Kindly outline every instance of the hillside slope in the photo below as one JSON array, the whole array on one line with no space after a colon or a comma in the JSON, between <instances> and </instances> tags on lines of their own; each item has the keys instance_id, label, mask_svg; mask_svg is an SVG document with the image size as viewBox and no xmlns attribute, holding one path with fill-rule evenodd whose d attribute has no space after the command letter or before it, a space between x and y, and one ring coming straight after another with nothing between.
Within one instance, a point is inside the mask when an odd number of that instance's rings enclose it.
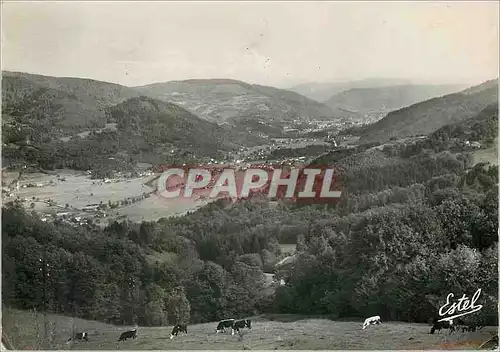
<instances>
[{"instance_id":1,"label":"hillside slope","mask_svg":"<svg viewBox=\"0 0 500 352\"><path fill-rule=\"evenodd\" d=\"M409 106L419 102L443 95L454 93L466 88L466 86L458 85L396 85L398 86L367 88L354 88L334 95L324 103L333 108L341 108L349 110L367 113L374 112L387 112Z\"/></svg>"},{"instance_id":2,"label":"hillside slope","mask_svg":"<svg viewBox=\"0 0 500 352\"><path fill-rule=\"evenodd\" d=\"M252 146L265 143L263 139L253 134L233 131L226 127L201 119L180 106L143 96L128 99L121 103L104 109L103 119L114 122L116 128L93 132L83 137L76 136L66 141L59 138L54 138L54 128L34 128L28 120L25 125L11 117L4 119L2 133L4 142L2 160L4 166L13 166L26 163L40 166L45 169L66 168L81 170L123 170L131 168L138 162L157 163L171 162L203 157L210 158L220 158L236 148L243 146ZM23 143L26 138L29 142Z\"/></svg>"},{"instance_id":3,"label":"hillside slope","mask_svg":"<svg viewBox=\"0 0 500 352\"><path fill-rule=\"evenodd\" d=\"M214 155L221 151L227 151L240 146L252 139L252 135L244 135L233 131L224 126L219 126L213 122L207 121L196 116L182 107L144 96L127 100L106 110L108 119L116 121L118 131L124 139L140 143L148 150L158 149L170 152L173 148L201 155ZM263 142L256 136L253 141L256 143Z\"/></svg>"},{"instance_id":4,"label":"hillside slope","mask_svg":"<svg viewBox=\"0 0 500 352\"><path fill-rule=\"evenodd\" d=\"M226 79L198 79L196 80L175 81L135 87L135 89L145 95L180 105L202 118L219 123L242 124L254 128L256 124L273 125L279 125L284 121L311 119L331 119L349 117L348 113L340 110L334 109L293 92L266 86L254 85L239 81Z\"/></svg>"},{"instance_id":5,"label":"hillside slope","mask_svg":"<svg viewBox=\"0 0 500 352\"><path fill-rule=\"evenodd\" d=\"M498 89L497 80L492 80L458 93L452 94L418 103L402 109L391 112L386 117L375 123L364 128L360 139L360 143L384 142L394 137L402 137L423 134L428 134L445 125L464 120L474 116L489 105L498 101Z\"/></svg>"},{"instance_id":6,"label":"hillside slope","mask_svg":"<svg viewBox=\"0 0 500 352\"><path fill-rule=\"evenodd\" d=\"M14 116L25 123L32 123L34 119L39 123L44 123L62 130L83 129L93 126L105 127L105 108L119 103L126 99L140 95L132 89L116 84L88 79L76 78L62 78L15 72L2 71L2 113Z\"/></svg>"},{"instance_id":7,"label":"hillside slope","mask_svg":"<svg viewBox=\"0 0 500 352\"><path fill-rule=\"evenodd\" d=\"M252 329L243 329L241 336L228 333L218 334L214 332L217 322L188 325L188 336L182 333L170 341L169 336L173 326L159 327L138 327L138 338L117 343L117 337L132 326L117 326L86 320L48 314L47 321L53 323L54 329L47 342L37 336L37 332L43 331L44 320L41 314L36 315L30 312L8 309L5 315L4 330L18 350L39 348L47 350L51 349L128 350L205 350L234 349L274 350L291 349L309 350L346 349L441 349L448 343L449 347L475 348L490 337L495 328L488 327L478 332L467 334L455 334L450 337L446 334L428 335L429 326L424 324L394 323L390 322L361 331L361 321L332 321L325 319L303 318L299 316L287 315L271 316L272 320L268 320L264 317L252 317ZM78 331L87 331L89 335L89 342L78 341L66 345L68 337L72 334L73 330ZM418 336L417 340L409 341L409 336ZM15 329L19 325L23 329Z\"/></svg>"}]
</instances>

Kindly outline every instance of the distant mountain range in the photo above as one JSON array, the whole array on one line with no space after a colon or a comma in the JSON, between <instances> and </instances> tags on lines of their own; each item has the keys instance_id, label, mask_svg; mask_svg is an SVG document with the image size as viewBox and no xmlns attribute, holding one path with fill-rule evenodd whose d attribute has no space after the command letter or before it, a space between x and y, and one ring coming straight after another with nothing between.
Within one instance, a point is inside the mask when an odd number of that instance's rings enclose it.
<instances>
[{"instance_id":1,"label":"distant mountain range","mask_svg":"<svg viewBox=\"0 0 500 352\"><path fill-rule=\"evenodd\" d=\"M424 135L432 132L445 125L457 122L473 117L489 105L498 102L498 78L464 90L460 92L439 97L427 100L389 113L386 117L375 123L362 128L360 142L365 143L380 142L384 142L394 138L416 135Z\"/></svg>"},{"instance_id":2,"label":"distant mountain range","mask_svg":"<svg viewBox=\"0 0 500 352\"><path fill-rule=\"evenodd\" d=\"M468 87L465 85L395 85L397 86L368 88L353 88L334 95L327 100L325 104L333 108L342 109L361 113L380 112L388 112L408 106L436 97L460 91Z\"/></svg>"},{"instance_id":3,"label":"distant mountain range","mask_svg":"<svg viewBox=\"0 0 500 352\"><path fill-rule=\"evenodd\" d=\"M199 155L219 155L239 146L251 146L265 143L266 139L256 132L279 133L294 120L301 122L312 120L338 121L343 120L363 120L365 113L397 109L378 122L362 129L361 142L384 141L394 137L429 133L444 125L471 117L498 99L497 79L453 94L443 95L464 88L456 85L408 85L406 80L377 79L325 85L303 85L293 88L297 90L315 89L330 94L326 105L296 92L227 79L199 79L158 83L137 87L130 87L88 79L51 77L24 73L2 71L2 122L4 139L39 146L61 141L84 131L93 138L88 145L79 146L89 161L95 151L103 147L102 140L89 132L104 128L108 122L116 125L118 136L115 144L105 150L122 150L130 155L149 155L162 154L164 150L180 149ZM52 148L60 148L54 144Z\"/></svg>"},{"instance_id":4,"label":"distant mountain range","mask_svg":"<svg viewBox=\"0 0 500 352\"><path fill-rule=\"evenodd\" d=\"M408 85L412 85L413 81L406 79L394 79L375 78L369 79L342 82L322 83L306 83L297 85L288 89L293 91L319 102L325 102L333 96L337 94L351 89L362 88L374 88L395 86Z\"/></svg>"}]
</instances>

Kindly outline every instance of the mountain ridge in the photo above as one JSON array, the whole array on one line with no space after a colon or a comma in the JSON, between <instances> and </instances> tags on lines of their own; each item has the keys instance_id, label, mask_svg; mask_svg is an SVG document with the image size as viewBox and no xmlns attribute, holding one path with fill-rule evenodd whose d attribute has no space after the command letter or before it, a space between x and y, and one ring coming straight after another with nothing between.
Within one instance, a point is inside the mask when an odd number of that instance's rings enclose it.
<instances>
[{"instance_id":1,"label":"mountain ridge","mask_svg":"<svg viewBox=\"0 0 500 352\"><path fill-rule=\"evenodd\" d=\"M332 107L337 107L362 112L375 112L396 110L423 101L448 94L457 92L469 87L466 85L397 85L395 86L369 88L353 88L334 95L327 100L325 104Z\"/></svg>"},{"instance_id":2,"label":"mountain ridge","mask_svg":"<svg viewBox=\"0 0 500 352\"><path fill-rule=\"evenodd\" d=\"M428 134L445 125L464 120L477 114L489 105L498 102L498 79L494 79L466 89L459 92L437 97L397 110L391 112L385 117L373 124L369 125L362 129L362 133L359 141L363 143L385 142L395 137L405 137L415 135Z\"/></svg>"},{"instance_id":3,"label":"mountain ridge","mask_svg":"<svg viewBox=\"0 0 500 352\"><path fill-rule=\"evenodd\" d=\"M272 87L247 83L239 80L218 78L214 79L190 79L181 81L159 82L141 86L129 87L114 83L85 78L47 76L35 74L9 71L2 71L2 95L4 111L8 114L32 100L31 95L46 92L39 104L43 105L49 102L54 105L52 109L57 118L45 118L58 128L83 130L89 127L104 127L106 120L104 112L105 108L118 104L129 98L141 96L146 96L182 106L197 116L213 122L232 125L243 130L260 130L265 133L273 129L277 131L283 128L283 121L316 119L329 120L348 117L355 114L338 109L334 109L294 92Z\"/></svg>"},{"instance_id":4,"label":"mountain ridge","mask_svg":"<svg viewBox=\"0 0 500 352\"><path fill-rule=\"evenodd\" d=\"M314 82L304 83L293 86L288 89L296 92L309 98L320 102L324 102L334 95L353 88L372 88L406 84L410 85L414 83L409 79L387 78L368 78L370 79L352 80L353 81L327 82L320 83Z\"/></svg>"}]
</instances>

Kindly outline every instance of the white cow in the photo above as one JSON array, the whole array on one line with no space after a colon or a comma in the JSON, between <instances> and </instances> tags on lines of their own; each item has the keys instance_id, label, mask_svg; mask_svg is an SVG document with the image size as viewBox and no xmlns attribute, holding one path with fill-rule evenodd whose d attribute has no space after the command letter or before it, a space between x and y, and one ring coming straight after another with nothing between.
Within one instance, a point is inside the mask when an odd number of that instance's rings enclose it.
<instances>
[{"instance_id":1,"label":"white cow","mask_svg":"<svg viewBox=\"0 0 500 352\"><path fill-rule=\"evenodd\" d=\"M362 329L365 329L367 326L375 324L379 324L381 323L381 319L380 316L373 316L368 318L364 321Z\"/></svg>"}]
</instances>

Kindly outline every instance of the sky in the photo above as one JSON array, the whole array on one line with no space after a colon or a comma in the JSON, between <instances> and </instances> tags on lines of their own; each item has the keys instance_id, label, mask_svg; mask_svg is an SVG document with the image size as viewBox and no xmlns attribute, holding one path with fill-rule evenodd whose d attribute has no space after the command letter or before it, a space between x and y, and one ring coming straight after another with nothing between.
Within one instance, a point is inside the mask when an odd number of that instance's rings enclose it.
<instances>
[{"instance_id":1,"label":"sky","mask_svg":"<svg viewBox=\"0 0 500 352\"><path fill-rule=\"evenodd\" d=\"M499 5L498 1L410 2L199 2L89 2L36 2L4 1L2 5L2 69L47 75L90 78L132 86L152 83L197 78L231 78L259 84L286 87L305 82L327 82L377 78L402 78L431 83L446 83L479 82L498 77L499 47Z\"/></svg>"}]
</instances>

